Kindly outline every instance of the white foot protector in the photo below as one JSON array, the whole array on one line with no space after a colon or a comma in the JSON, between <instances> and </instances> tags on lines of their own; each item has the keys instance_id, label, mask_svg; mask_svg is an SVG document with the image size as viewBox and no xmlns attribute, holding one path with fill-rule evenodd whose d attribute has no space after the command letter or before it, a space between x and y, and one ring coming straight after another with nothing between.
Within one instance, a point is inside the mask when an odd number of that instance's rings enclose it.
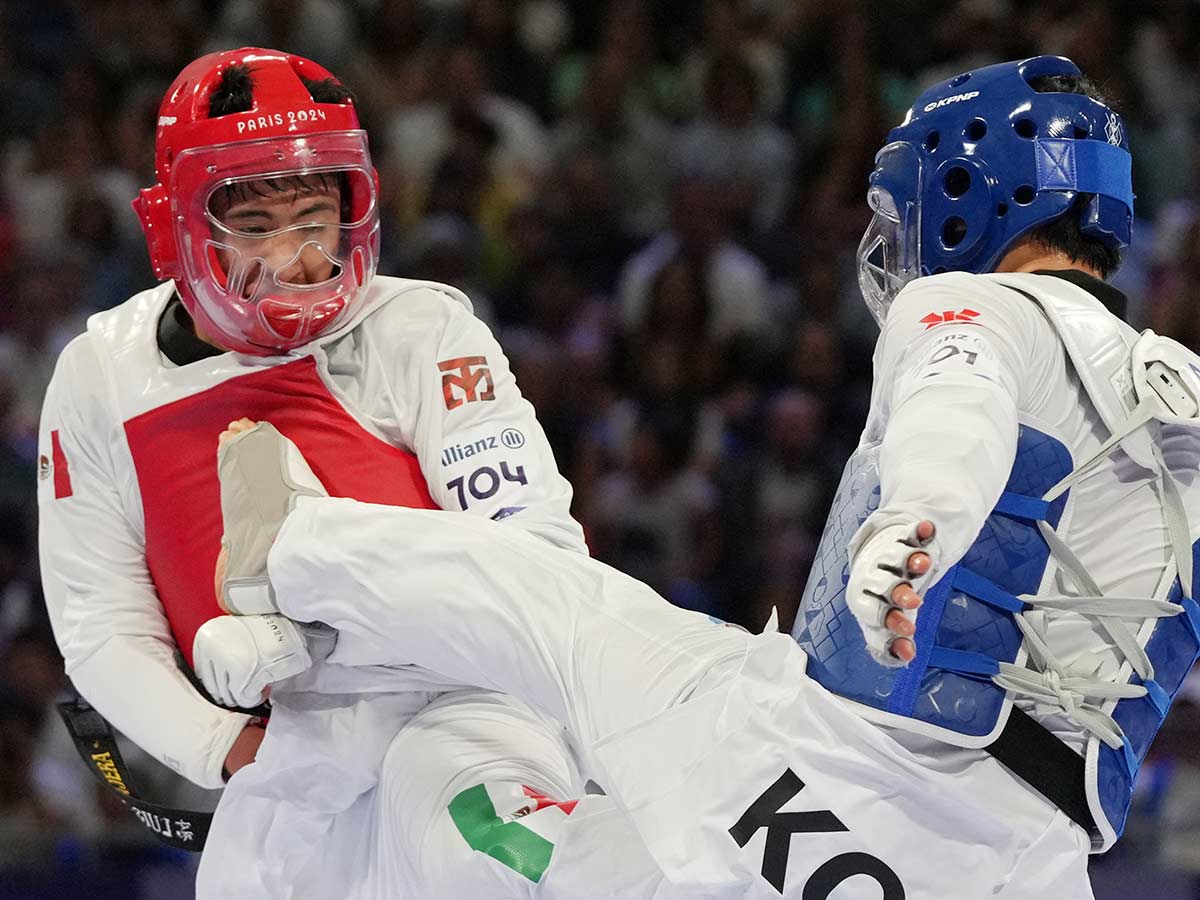
<instances>
[{"instance_id":1,"label":"white foot protector","mask_svg":"<svg viewBox=\"0 0 1200 900\"><path fill-rule=\"evenodd\" d=\"M293 442L268 423L262 421L223 444L217 452L224 534L222 542L228 556L220 599L223 609L234 615L271 613L279 611L267 574L267 556L284 521L300 497L324 497L328 494Z\"/></svg>"}]
</instances>

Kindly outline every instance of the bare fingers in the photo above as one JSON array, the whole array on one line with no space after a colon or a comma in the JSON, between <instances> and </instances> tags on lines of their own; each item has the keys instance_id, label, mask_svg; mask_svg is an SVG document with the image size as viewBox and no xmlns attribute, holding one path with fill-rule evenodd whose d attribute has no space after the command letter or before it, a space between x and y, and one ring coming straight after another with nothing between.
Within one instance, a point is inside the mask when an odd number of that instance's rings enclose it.
<instances>
[{"instance_id":1,"label":"bare fingers","mask_svg":"<svg viewBox=\"0 0 1200 900\"><path fill-rule=\"evenodd\" d=\"M915 657L915 645L912 638L915 632L915 625L903 612L918 609L924 601L907 581L894 588L889 599L894 609L885 617L885 626L894 637L890 645L890 653L907 663ZM932 566L931 556L919 550L909 555L905 563L905 576L910 579L920 578L928 573ZM935 537L936 529L931 521L923 520L917 525L916 538L919 546L926 546Z\"/></svg>"},{"instance_id":2,"label":"bare fingers","mask_svg":"<svg viewBox=\"0 0 1200 900\"><path fill-rule=\"evenodd\" d=\"M222 446L239 434L249 430L254 427L257 423L246 417L241 418L230 422L225 430L220 433L218 440L219 446Z\"/></svg>"},{"instance_id":3,"label":"bare fingers","mask_svg":"<svg viewBox=\"0 0 1200 900\"><path fill-rule=\"evenodd\" d=\"M889 651L897 658L906 663L911 662L915 657L915 646L912 640L908 638L896 638L889 644Z\"/></svg>"},{"instance_id":4,"label":"bare fingers","mask_svg":"<svg viewBox=\"0 0 1200 900\"><path fill-rule=\"evenodd\" d=\"M918 539L923 546L933 539L936 533L935 527L932 521L928 520L923 520L918 524L916 533Z\"/></svg>"}]
</instances>

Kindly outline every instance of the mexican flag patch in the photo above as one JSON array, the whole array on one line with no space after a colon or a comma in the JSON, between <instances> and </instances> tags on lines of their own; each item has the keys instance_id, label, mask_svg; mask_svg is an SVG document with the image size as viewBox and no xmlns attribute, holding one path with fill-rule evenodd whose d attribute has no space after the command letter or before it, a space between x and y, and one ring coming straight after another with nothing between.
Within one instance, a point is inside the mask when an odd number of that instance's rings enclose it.
<instances>
[{"instance_id":1,"label":"mexican flag patch","mask_svg":"<svg viewBox=\"0 0 1200 900\"><path fill-rule=\"evenodd\" d=\"M479 784L461 792L449 804L448 810L458 830L471 848L491 857L535 883L539 881L549 864L555 843L559 838L567 818L579 801L556 801L529 787L510 782Z\"/></svg>"}]
</instances>

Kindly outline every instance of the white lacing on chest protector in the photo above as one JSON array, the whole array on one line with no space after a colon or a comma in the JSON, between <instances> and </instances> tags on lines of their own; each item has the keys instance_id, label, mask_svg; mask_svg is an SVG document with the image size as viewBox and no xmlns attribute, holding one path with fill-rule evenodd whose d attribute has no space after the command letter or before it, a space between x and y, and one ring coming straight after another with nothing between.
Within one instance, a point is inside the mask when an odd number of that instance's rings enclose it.
<instances>
[{"instance_id":1,"label":"white lacing on chest protector","mask_svg":"<svg viewBox=\"0 0 1200 900\"><path fill-rule=\"evenodd\" d=\"M1032 608L1013 617L1025 638L1028 655L1027 668L1002 661L993 681L1019 698L1027 698L1046 711L1063 713L1067 719L1116 749L1123 745L1123 733L1117 722L1101 708L1110 700L1146 696L1147 687L1098 677L1099 660L1083 657L1068 668L1050 649L1046 636L1047 623L1054 614L1074 614L1094 622L1107 634L1119 656L1146 682L1154 680L1154 667L1135 633L1147 619L1175 616L1185 611L1182 605L1158 598L1106 596L1079 560L1047 522L1037 522L1052 556L1072 579L1079 595L1021 596ZM1155 478L1184 599L1192 595L1192 568L1191 531L1182 495L1155 442L1152 449L1158 469ZM1052 501L1095 470L1096 466L1112 454L1124 438L1155 420L1161 407L1155 397L1144 398L1097 452L1048 491L1042 499Z\"/></svg>"}]
</instances>

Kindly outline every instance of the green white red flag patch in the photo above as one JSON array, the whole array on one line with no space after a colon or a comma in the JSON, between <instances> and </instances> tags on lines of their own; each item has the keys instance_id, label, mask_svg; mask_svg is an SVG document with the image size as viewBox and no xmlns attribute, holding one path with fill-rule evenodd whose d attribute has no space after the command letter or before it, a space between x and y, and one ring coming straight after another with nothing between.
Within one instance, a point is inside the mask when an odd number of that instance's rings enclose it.
<instances>
[{"instance_id":1,"label":"green white red flag patch","mask_svg":"<svg viewBox=\"0 0 1200 900\"><path fill-rule=\"evenodd\" d=\"M556 801L529 787L510 782L480 784L458 793L449 805L448 810L460 833L471 848L491 857L535 883L540 881L550 862L554 847L565 827L567 818L577 805L578 800Z\"/></svg>"}]
</instances>

